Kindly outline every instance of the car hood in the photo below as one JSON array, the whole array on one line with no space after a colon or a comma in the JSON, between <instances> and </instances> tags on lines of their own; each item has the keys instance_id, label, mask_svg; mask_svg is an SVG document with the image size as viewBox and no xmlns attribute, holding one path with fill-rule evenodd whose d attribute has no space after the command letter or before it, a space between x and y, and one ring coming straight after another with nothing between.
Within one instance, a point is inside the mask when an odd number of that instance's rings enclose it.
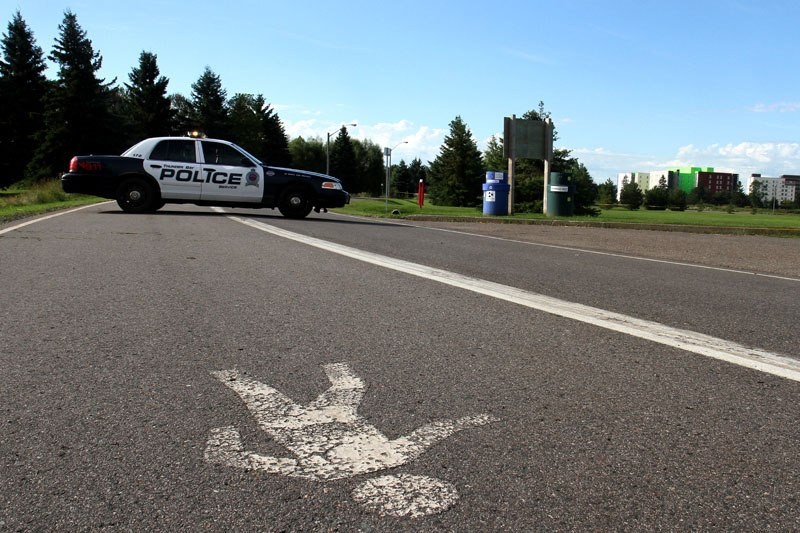
<instances>
[{"instance_id":1,"label":"car hood","mask_svg":"<svg viewBox=\"0 0 800 533\"><path fill-rule=\"evenodd\" d=\"M283 174L283 175L300 177L313 178L325 181L331 181L341 183L341 180L332 176L320 173L310 171L294 169L290 168L278 167L264 165L265 172L269 173L270 171L276 174Z\"/></svg>"}]
</instances>

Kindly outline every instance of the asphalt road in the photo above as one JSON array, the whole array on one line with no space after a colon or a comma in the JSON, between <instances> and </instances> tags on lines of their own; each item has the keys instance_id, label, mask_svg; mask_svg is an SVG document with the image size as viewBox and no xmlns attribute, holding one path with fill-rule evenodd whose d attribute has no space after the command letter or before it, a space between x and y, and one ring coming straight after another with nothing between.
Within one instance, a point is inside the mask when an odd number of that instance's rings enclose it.
<instances>
[{"instance_id":1,"label":"asphalt road","mask_svg":"<svg viewBox=\"0 0 800 533\"><path fill-rule=\"evenodd\" d=\"M326 214L294 222L269 211L231 211L236 219L203 207L169 207L154 215L124 215L112 204L102 204L8 231L0 225L0 274L4 283L0 322L0 531L156 530L247 531L797 530L800 526L800 426L797 422L800 382L706 357L688 350L527 307L304 244L241 222L254 222L379 255L657 323L793 358L800 358L800 280L587 252Z\"/></svg>"}]
</instances>

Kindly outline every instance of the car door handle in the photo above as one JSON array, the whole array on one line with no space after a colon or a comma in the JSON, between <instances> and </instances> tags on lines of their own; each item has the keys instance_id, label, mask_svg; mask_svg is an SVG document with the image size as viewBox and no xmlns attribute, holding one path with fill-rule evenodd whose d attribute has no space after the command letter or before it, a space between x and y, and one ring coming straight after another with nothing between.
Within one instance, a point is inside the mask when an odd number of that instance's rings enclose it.
<instances>
[{"instance_id":1,"label":"car door handle","mask_svg":"<svg viewBox=\"0 0 800 533\"><path fill-rule=\"evenodd\" d=\"M155 169L160 168L162 168L162 165L151 164L150 167Z\"/></svg>"}]
</instances>

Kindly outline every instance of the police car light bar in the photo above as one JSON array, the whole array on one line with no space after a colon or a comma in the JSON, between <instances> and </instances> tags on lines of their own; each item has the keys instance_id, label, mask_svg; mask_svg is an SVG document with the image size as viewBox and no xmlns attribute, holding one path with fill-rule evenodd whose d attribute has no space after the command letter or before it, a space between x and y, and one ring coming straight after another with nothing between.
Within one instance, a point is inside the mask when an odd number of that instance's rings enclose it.
<instances>
[{"instance_id":1,"label":"police car light bar","mask_svg":"<svg viewBox=\"0 0 800 533\"><path fill-rule=\"evenodd\" d=\"M194 131L190 131L185 134L189 137L194 138L206 138L206 134L202 132L195 130Z\"/></svg>"}]
</instances>

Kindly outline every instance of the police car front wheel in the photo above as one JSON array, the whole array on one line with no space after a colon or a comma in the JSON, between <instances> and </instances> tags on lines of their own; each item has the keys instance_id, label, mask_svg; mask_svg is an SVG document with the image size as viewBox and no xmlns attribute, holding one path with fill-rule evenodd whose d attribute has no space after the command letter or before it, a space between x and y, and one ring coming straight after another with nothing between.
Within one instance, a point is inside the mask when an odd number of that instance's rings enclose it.
<instances>
[{"instance_id":1,"label":"police car front wheel","mask_svg":"<svg viewBox=\"0 0 800 533\"><path fill-rule=\"evenodd\" d=\"M294 188L287 191L283 196L279 206L279 210L282 215L288 218L304 218L309 214L312 208L312 203L311 198L307 191L299 188Z\"/></svg>"}]
</instances>

